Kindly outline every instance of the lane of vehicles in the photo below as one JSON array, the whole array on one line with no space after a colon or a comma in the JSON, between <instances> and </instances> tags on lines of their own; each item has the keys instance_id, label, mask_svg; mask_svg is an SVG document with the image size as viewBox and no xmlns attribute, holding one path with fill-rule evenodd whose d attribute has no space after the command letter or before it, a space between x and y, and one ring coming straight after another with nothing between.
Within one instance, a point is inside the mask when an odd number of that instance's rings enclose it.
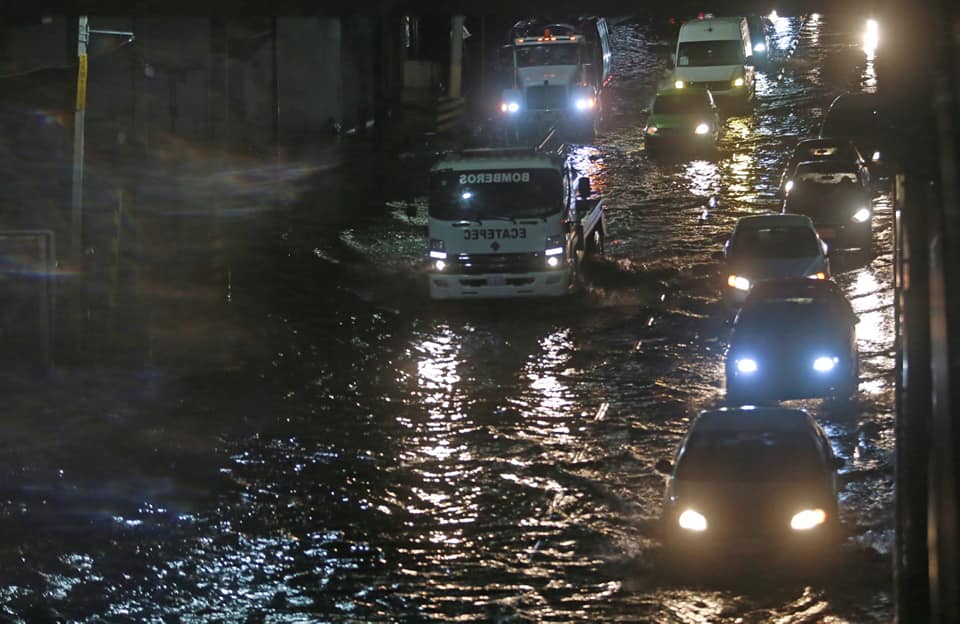
<instances>
[{"instance_id":1,"label":"lane of vehicles","mask_svg":"<svg viewBox=\"0 0 960 624\"><path fill-rule=\"evenodd\" d=\"M607 228L602 199L592 189L588 178L580 176L566 160L562 150L551 153L525 148L470 149L447 155L433 166L430 172L430 183L427 263L430 294L433 299L448 299L557 296L568 294L576 286L581 264L587 256L602 253Z\"/></svg>"},{"instance_id":2,"label":"lane of vehicles","mask_svg":"<svg viewBox=\"0 0 960 624\"><path fill-rule=\"evenodd\" d=\"M739 218L722 251L723 301L735 315L725 358L726 408L702 412L693 422L671 461L659 461L656 469L668 476L663 510L664 542L672 561L686 563L733 556L783 554L799 560L829 554L841 537L835 471L843 462L834 456L826 434L806 411L769 405L785 400L816 397L847 400L856 396L860 380L854 311L831 276L827 245L869 247L872 236L871 177L877 175L887 148L875 139L885 129L872 97L850 94L836 98L825 116L818 137L799 141L780 179L781 212ZM443 157L430 171L427 277L433 299L452 299L560 296L575 290L583 260L602 251L607 233L603 202L562 154L529 148L492 148L457 152ZM770 21L758 16L717 18L702 14L679 27L671 77L655 94L644 130L645 145L651 151L663 146L715 147L719 133L718 98L745 105L754 98L755 68L771 62ZM610 53L606 23L598 17L563 22L527 20L514 24L509 45L514 84L503 92L500 108L504 121L537 136L557 128L576 138L593 138L600 119L602 90L610 78Z\"/></svg>"}]
</instances>

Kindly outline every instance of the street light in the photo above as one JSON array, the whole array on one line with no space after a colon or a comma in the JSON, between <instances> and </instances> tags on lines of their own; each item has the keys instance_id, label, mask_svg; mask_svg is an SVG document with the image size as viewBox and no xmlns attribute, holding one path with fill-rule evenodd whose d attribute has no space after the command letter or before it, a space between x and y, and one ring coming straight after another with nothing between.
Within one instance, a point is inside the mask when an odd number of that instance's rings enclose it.
<instances>
[{"instance_id":1,"label":"street light","mask_svg":"<svg viewBox=\"0 0 960 624\"><path fill-rule=\"evenodd\" d=\"M83 211L82 207L84 146L84 128L88 66L87 46L91 34L97 34L123 36L128 38L128 43L134 41L134 33L129 31L102 30L90 29L87 15L79 16L78 33L78 67L77 92L75 112L71 222L72 227L71 238L72 261L79 263L82 252L82 233Z\"/></svg>"}]
</instances>

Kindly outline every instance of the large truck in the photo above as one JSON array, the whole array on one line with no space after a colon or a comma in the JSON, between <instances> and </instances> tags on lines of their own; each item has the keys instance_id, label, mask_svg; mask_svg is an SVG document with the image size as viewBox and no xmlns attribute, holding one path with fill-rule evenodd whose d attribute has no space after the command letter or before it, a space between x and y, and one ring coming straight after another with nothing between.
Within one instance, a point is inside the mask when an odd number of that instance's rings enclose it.
<instances>
[{"instance_id":1,"label":"large truck","mask_svg":"<svg viewBox=\"0 0 960 624\"><path fill-rule=\"evenodd\" d=\"M597 131L602 112L602 91L611 79L611 54L607 23L602 17L580 18L571 23L549 22L541 20L526 20L515 23L511 31L511 41L506 47L512 57L512 85L503 91L500 107L501 116L506 128L513 137L542 135L554 127L577 138L593 139Z\"/></svg>"},{"instance_id":2,"label":"large truck","mask_svg":"<svg viewBox=\"0 0 960 624\"><path fill-rule=\"evenodd\" d=\"M489 148L462 151L448 155L431 167L430 178L427 270L430 294L433 299L453 299L561 296L573 291L580 275L581 264L586 257L603 252L606 224L602 199L592 190L589 178L581 175L568 163L562 151L548 153L533 148Z\"/></svg>"}]
</instances>

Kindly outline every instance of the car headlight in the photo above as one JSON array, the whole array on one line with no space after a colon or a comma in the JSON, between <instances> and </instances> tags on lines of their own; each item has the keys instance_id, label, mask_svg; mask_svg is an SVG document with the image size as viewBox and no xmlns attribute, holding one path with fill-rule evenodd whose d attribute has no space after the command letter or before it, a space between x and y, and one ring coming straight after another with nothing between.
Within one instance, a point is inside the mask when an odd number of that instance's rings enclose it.
<instances>
[{"instance_id":1,"label":"car headlight","mask_svg":"<svg viewBox=\"0 0 960 624\"><path fill-rule=\"evenodd\" d=\"M826 521L827 515L825 511L821 509L805 509L793 515L791 522L791 528L795 530L802 531L809 530L821 525Z\"/></svg>"},{"instance_id":2,"label":"car headlight","mask_svg":"<svg viewBox=\"0 0 960 624\"><path fill-rule=\"evenodd\" d=\"M753 50L754 52L759 53L765 52L766 48L765 44L763 43L758 43L754 45Z\"/></svg>"},{"instance_id":3,"label":"car headlight","mask_svg":"<svg viewBox=\"0 0 960 624\"><path fill-rule=\"evenodd\" d=\"M878 151L874 151L872 155L872 161L875 162L879 162L881 158L881 153Z\"/></svg>"},{"instance_id":4,"label":"car headlight","mask_svg":"<svg viewBox=\"0 0 960 624\"><path fill-rule=\"evenodd\" d=\"M705 123L701 123L695 127L695 134L702 135L707 134L710 130L709 125Z\"/></svg>"},{"instance_id":5,"label":"car headlight","mask_svg":"<svg viewBox=\"0 0 960 624\"><path fill-rule=\"evenodd\" d=\"M747 374L751 374L757 371L758 367L757 363L754 359L748 358L737 359L736 362L737 370L742 373Z\"/></svg>"},{"instance_id":6,"label":"car headlight","mask_svg":"<svg viewBox=\"0 0 960 624\"><path fill-rule=\"evenodd\" d=\"M591 98L578 98L575 102L575 106L578 110L583 111L588 110L594 108L596 102L595 98L589 97Z\"/></svg>"},{"instance_id":7,"label":"car headlight","mask_svg":"<svg viewBox=\"0 0 960 624\"><path fill-rule=\"evenodd\" d=\"M678 523L681 528L692 531L701 532L707 529L707 520L703 515L691 509L688 509L681 513L678 519Z\"/></svg>"},{"instance_id":8,"label":"car headlight","mask_svg":"<svg viewBox=\"0 0 960 624\"><path fill-rule=\"evenodd\" d=\"M674 84L674 88L681 89L685 87L685 84L683 80L676 80Z\"/></svg>"},{"instance_id":9,"label":"car headlight","mask_svg":"<svg viewBox=\"0 0 960 624\"><path fill-rule=\"evenodd\" d=\"M437 271L441 271L445 270L446 266L446 264L445 260L439 259L437 259L434 265Z\"/></svg>"},{"instance_id":10,"label":"car headlight","mask_svg":"<svg viewBox=\"0 0 960 624\"><path fill-rule=\"evenodd\" d=\"M789 193L792 189L794 186L794 181L792 180L787 180L784 187L785 193Z\"/></svg>"},{"instance_id":11,"label":"car headlight","mask_svg":"<svg viewBox=\"0 0 960 624\"><path fill-rule=\"evenodd\" d=\"M813 369L819 372L829 372L833 370L839 361L839 358L835 357L830 357L822 356L815 359L813 363Z\"/></svg>"},{"instance_id":12,"label":"car headlight","mask_svg":"<svg viewBox=\"0 0 960 624\"><path fill-rule=\"evenodd\" d=\"M852 220L861 224L871 218L871 211L866 208L862 208L853 215Z\"/></svg>"},{"instance_id":13,"label":"car headlight","mask_svg":"<svg viewBox=\"0 0 960 624\"><path fill-rule=\"evenodd\" d=\"M519 111L520 107L519 103L515 101L509 102L503 102L501 105L501 111L507 113L516 113Z\"/></svg>"},{"instance_id":14,"label":"car headlight","mask_svg":"<svg viewBox=\"0 0 960 624\"><path fill-rule=\"evenodd\" d=\"M735 79L734 79L732 83L734 87L743 87L745 83L744 79L743 77L739 77Z\"/></svg>"},{"instance_id":15,"label":"car headlight","mask_svg":"<svg viewBox=\"0 0 960 624\"><path fill-rule=\"evenodd\" d=\"M727 282L729 286L738 290L748 291L751 287L751 282L746 277L734 275L730 274L728 278Z\"/></svg>"},{"instance_id":16,"label":"car headlight","mask_svg":"<svg viewBox=\"0 0 960 624\"><path fill-rule=\"evenodd\" d=\"M817 272L806 276L810 279L820 280L824 280L828 277L827 276L825 272Z\"/></svg>"},{"instance_id":17,"label":"car headlight","mask_svg":"<svg viewBox=\"0 0 960 624\"><path fill-rule=\"evenodd\" d=\"M658 128L655 126L648 126L646 129L646 133L650 135L654 135L658 132Z\"/></svg>"}]
</instances>

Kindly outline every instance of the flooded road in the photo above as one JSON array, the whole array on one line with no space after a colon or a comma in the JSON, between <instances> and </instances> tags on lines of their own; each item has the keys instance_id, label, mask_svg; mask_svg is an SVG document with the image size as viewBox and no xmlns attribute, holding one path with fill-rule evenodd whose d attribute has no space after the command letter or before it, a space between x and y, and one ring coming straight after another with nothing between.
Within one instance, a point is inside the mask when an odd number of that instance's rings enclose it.
<instances>
[{"instance_id":1,"label":"flooded road","mask_svg":"<svg viewBox=\"0 0 960 624\"><path fill-rule=\"evenodd\" d=\"M172 192L162 180L142 179L140 216L156 233L141 236L143 267L134 282L142 305L112 308L116 342L89 347L99 358L38 383L9 378L0 520L0 619L5 621L218 622L417 621L887 622L892 618L891 550L893 535L893 334L890 193L882 190L875 199L874 255L838 253L831 262L860 319L857 331L862 364L859 400L851 406L804 400L843 458L841 510L848 536L837 566L816 579L744 576L700 587L672 581L659 564L658 522L664 483L653 463L670 455L698 410L723 404L723 351L729 331L719 300L721 282L715 257L738 217L778 208L773 194L794 139L815 134L822 112L839 92L873 88L872 65L859 48L859 23L815 15L777 19L776 45L784 61L759 79L754 113L726 118L716 160L654 160L642 148L643 115L669 56L666 41L644 22L625 22L614 27L615 75L604 129L595 144L574 149L579 168L605 196L610 224L605 257L591 267L584 296L569 301L432 304L415 263L424 250L424 218L406 219L406 205L423 205L425 172L416 158L361 161L353 173L324 174L323 155L308 167L258 171L251 164L231 162L235 177L182 173L183 195L216 197L229 187L232 201L211 214L164 195ZM329 159L352 162L348 147ZM704 200L719 198L704 220Z\"/></svg>"}]
</instances>

